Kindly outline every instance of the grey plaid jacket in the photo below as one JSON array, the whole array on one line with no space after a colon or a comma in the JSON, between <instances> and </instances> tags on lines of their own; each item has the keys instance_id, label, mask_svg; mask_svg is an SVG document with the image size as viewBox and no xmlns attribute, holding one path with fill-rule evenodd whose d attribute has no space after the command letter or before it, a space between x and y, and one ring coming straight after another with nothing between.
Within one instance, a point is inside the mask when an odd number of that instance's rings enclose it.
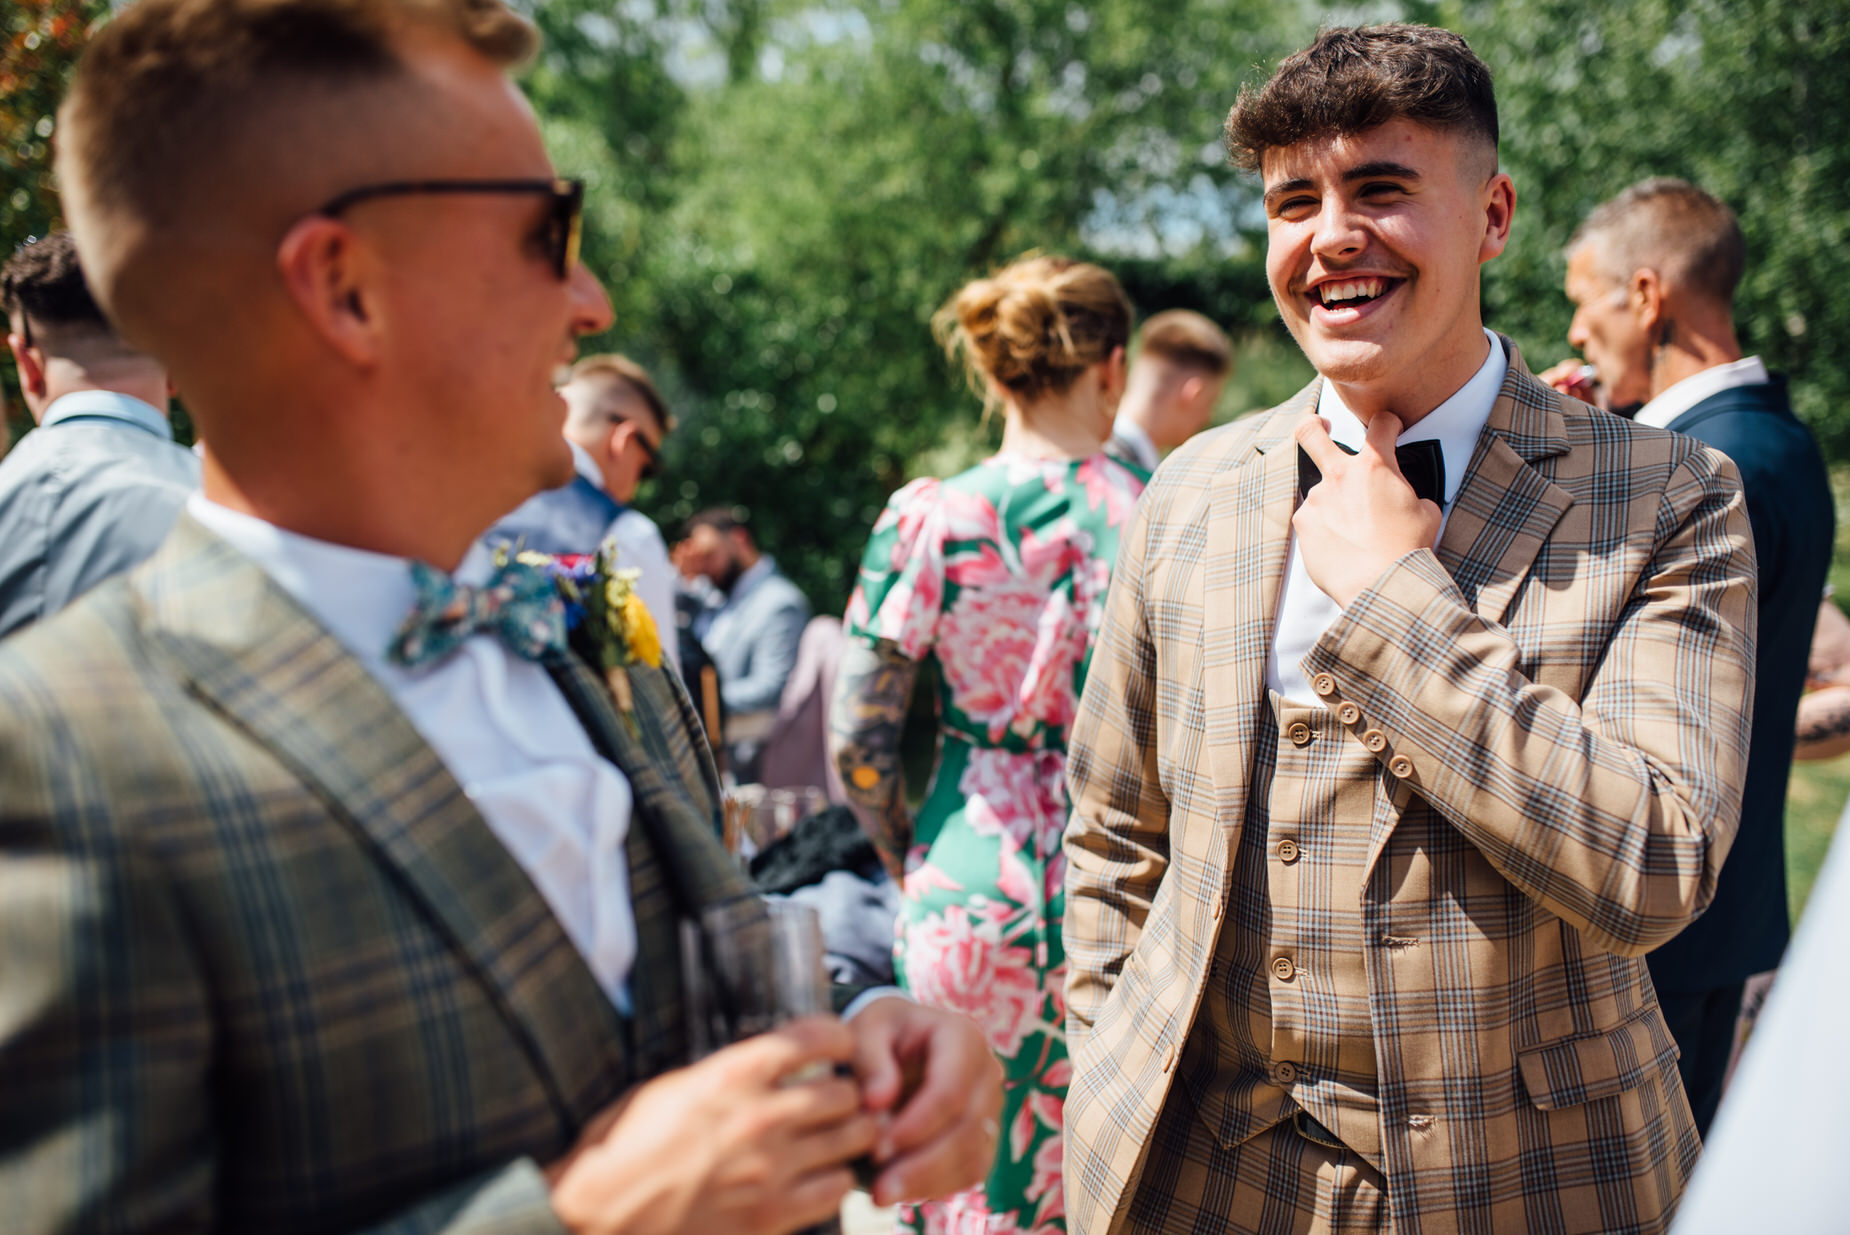
<instances>
[{"instance_id":1,"label":"grey plaid jacket","mask_svg":"<svg viewBox=\"0 0 1850 1235\"><path fill-rule=\"evenodd\" d=\"M717 788L686 697L668 673L633 670L637 727L622 724L600 682L572 656L548 665L598 747L629 776L637 805L629 852L640 950L632 981L635 1016L620 1017L524 873L383 688L255 565L186 517L150 561L0 647L0 1210L6 1231L556 1231L537 1164L564 1152L590 1117L633 1082L680 1062L683 1035L675 922L679 907L739 894L747 885L716 842Z\"/></svg>"},{"instance_id":2,"label":"grey plaid jacket","mask_svg":"<svg viewBox=\"0 0 1850 1235\"><path fill-rule=\"evenodd\" d=\"M1305 670L1331 707L1356 703L1355 735L1380 730L1368 863L1361 904L1390 1211L1396 1232L1656 1230L1666 1223L1698 1149L1666 1029L1641 956L1691 921L1709 901L1738 816L1752 689L1755 559L1734 465L1696 440L1623 422L1537 383L1512 349L1510 369L1436 550L1410 554L1354 601L1306 658ZM1297 491L1294 427L1315 410L1318 383L1283 406L1195 439L1157 474L1125 539L1071 748L1067 894L1068 1030L1075 1075L1067 1106L1066 1194L1072 1231L1091 1235L1120 1227L1166 1097L1184 1039L1194 1024L1219 931L1261 928L1224 915L1265 692L1264 672Z\"/></svg>"}]
</instances>

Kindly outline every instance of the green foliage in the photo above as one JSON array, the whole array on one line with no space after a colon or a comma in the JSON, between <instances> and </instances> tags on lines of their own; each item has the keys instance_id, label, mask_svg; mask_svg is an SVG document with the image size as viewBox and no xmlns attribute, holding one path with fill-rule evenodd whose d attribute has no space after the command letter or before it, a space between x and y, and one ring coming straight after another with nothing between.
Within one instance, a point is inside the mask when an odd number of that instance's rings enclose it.
<instances>
[{"instance_id":1,"label":"green foliage","mask_svg":"<svg viewBox=\"0 0 1850 1235\"><path fill-rule=\"evenodd\" d=\"M644 507L670 525L708 504L743 506L760 537L823 610L841 608L870 525L889 491L923 470L953 469L983 454L998 431L930 339L929 316L961 283L1030 248L1093 257L1118 271L1141 311L1191 304L1235 325L1271 321L1259 250L1230 227L1251 198L1220 155L1218 128L1243 72L1308 34L1250 0L1072 4L1035 0L959 4L899 0L826 9L761 7L752 22L720 22L722 31L757 30L756 72L740 73L741 46L710 36L722 73L681 91L667 131L672 198L629 237L600 220L586 251L612 285L619 319L610 341L661 372L684 423L669 443L667 481L642 495ZM627 133L628 118L614 103L601 115L550 116L553 137L572 146L562 163L593 154L576 142L585 132ZM610 179L621 185L633 162L614 137L607 154Z\"/></svg>"},{"instance_id":2,"label":"green foliage","mask_svg":"<svg viewBox=\"0 0 1850 1235\"><path fill-rule=\"evenodd\" d=\"M42 236L61 224L51 174L51 147L56 107L91 24L108 7L103 0L8 0L0 15L0 240L6 253L30 236ZM8 421L19 420L14 432L22 431L28 422L18 398L17 376L6 366L3 392Z\"/></svg>"},{"instance_id":3,"label":"green foliage","mask_svg":"<svg viewBox=\"0 0 1850 1235\"><path fill-rule=\"evenodd\" d=\"M1792 377L1795 405L1833 457L1850 455L1850 206L1850 23L1837 0L1645 0L1612 8L1556 0L1527 0L1518 4L1448 3L1430 6L1433 19L1462 31L1496 72L1505 162L1518 187L1517 225L1509 251L1487 269L1486 300L1492 323L1520 340L1529 359L1545 364L1566 354L1567 304L1559 292L1564 266L1559 252L1586 211L1627 185L1651 175L1686 176L1730 203L1740 216L1749 246L1748 269L1736 304L1743 345Z\"/></svg>"},{"instance_id":4,"label":"green foliage","mask_svg":"<svg viewBox=\"0 0 1850 1235\"><path fill-rule=\"evenodd\" d=\"M1651 0L1607 9L1563 0L1407 0L1368 5L1275 6L1255 0L682 0L525 0L546 35L546 51L525 80L560 167L591 182L586 258L611 292L617 325L589 346L624 349L655 371L683 424L669 440L667 475L643 490L642 507L669 527L705 505L739 505L821 610L840 610L871 523L888 492L913 475L954 471L988 451L999 432L930 339L929 316L962 282L1032 248L1095 259L1118 273L1141 313L1193 306L1226 324L1240 342L1241 364L1222 403L1222 418L1277 401L1309 372L1277 322L1263 275L1264 234L1253 181L1226 168L1219 128L1236 94L1327 21L1414 18L1462 30L1497 74L1505 160L1520 199L1512 245L1486 272L1486 310L1538 366L1566 354L1560 247L1590 207L1646 174L1685 174L1719 193L1741 212L1751 254L1738 312L1744 343L1793 376L1795 401L1834 458L1850 458L1850 86L1850 29L1838 0ZM107 0L8 0L0 22L0 232L10 243L54 223L46 160L49 118L85 32Z\"/></svg>"}]
</instances>

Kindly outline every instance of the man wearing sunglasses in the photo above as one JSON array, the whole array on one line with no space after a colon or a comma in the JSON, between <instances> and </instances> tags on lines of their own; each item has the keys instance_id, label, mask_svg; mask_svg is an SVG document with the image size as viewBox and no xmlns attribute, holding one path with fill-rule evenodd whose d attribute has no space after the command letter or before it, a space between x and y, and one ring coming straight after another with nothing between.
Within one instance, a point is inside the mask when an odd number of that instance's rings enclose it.
<instances>
[{"instance_id":1,"label":"man wearing sunglasses","mask_svg":"<svg viewBox=\"0 0 1850 1235\"><path fill-rule=\"evenodd\" d=\"M674 621L674 574L661 533L652 520L629 505L642 481L660 474L662 440L674 421L647 371L627 357L614 353L584 357L572 366L570 377L558 390L568 409L563 432L574 455L575 475L569 484L537 494L494 524L483 540L492 547L515 546L551 554L593 553L606 539L614 541L620 567L638 569L637 592L665 633ZM664 652L679 666L677 639L663 639Z\"/></svg>"},{"instance_id":2,"label":"man wearing sunglasses","mask_svg":"<svg viewBox=\"0 0 1850 1235\"><path fill-rule=\"evenodd\" d=\"M0 1203L8 1232L788 1232L835 1212L857 1157L874 1159L876 1202L952 1191L979 1178L996 1141L1000 1076L971 1023L868 991L848 1018L810 1017L688 1063L680 925L752 890L717 840L718 790L687 698L667 671L632 664L620 689L567 641L552 584L519 562L498 569L476 542L496 517L573 475L553 373L612 318L602 288L573 258L579 189L556 178L531 111L506 72L534 46L533 28L494 0L144 0L120 7L89 44L58 121L62 201L93 292L127 339L167 364L210 448L199 493L151 559L0 646Z\"/></svg>"}]
</instances>

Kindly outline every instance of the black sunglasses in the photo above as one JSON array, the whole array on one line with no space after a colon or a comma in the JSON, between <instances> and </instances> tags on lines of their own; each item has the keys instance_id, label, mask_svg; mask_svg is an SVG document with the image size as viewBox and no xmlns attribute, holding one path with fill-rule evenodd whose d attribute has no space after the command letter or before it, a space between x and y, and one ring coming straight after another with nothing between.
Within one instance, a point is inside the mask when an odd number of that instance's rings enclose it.
<instances>
[{"instance_id":1,"label":"black sunglasses","mask_svg":"<svg viewBox=\"0 0 1850 1235\"><path fill-rule=\"evenodd\" d=\"M663 460L659 447L650 441L639 427L633 437L641 446L647 459L639 474L640 479L653 479L661 473Z\"/></svg>"},{"instance_id":2,"label":"black sunglasses","mask_svg":"<svg viewBox=\"0 0 1850 1235\"><path fill-rule=\"evenodd\" d=\"M584 182L578 179L546 179L475 180L465 179L387 182L353 188L337 195L312 213L334 217L358 202L378 197L417 194L469 194L526 193L546 195L551 203L547 234L548 255L559 278L567 279L578 260L582 230Z\"/></svg>"}]
</instances>

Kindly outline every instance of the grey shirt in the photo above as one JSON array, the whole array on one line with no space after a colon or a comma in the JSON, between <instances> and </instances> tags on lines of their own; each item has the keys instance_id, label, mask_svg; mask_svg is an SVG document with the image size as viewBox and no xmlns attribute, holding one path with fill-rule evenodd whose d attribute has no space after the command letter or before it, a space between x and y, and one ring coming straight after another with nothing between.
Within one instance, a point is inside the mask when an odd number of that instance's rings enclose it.
<instances>
[{"instance_id":1,"label":"grey shirt","mask_svg":"<svg viewBox=\"0 0 1850 1235\"><path fill-rule=\"evenodd\" d=\"M158 409L124 394L84 390L53 401L39 425L0 460L0 637L59 610L100 581L147 558L170 531L189 493L199 486L200 464L192 452L174 443L167 419Z\"/></svg>"}]
</instances>

